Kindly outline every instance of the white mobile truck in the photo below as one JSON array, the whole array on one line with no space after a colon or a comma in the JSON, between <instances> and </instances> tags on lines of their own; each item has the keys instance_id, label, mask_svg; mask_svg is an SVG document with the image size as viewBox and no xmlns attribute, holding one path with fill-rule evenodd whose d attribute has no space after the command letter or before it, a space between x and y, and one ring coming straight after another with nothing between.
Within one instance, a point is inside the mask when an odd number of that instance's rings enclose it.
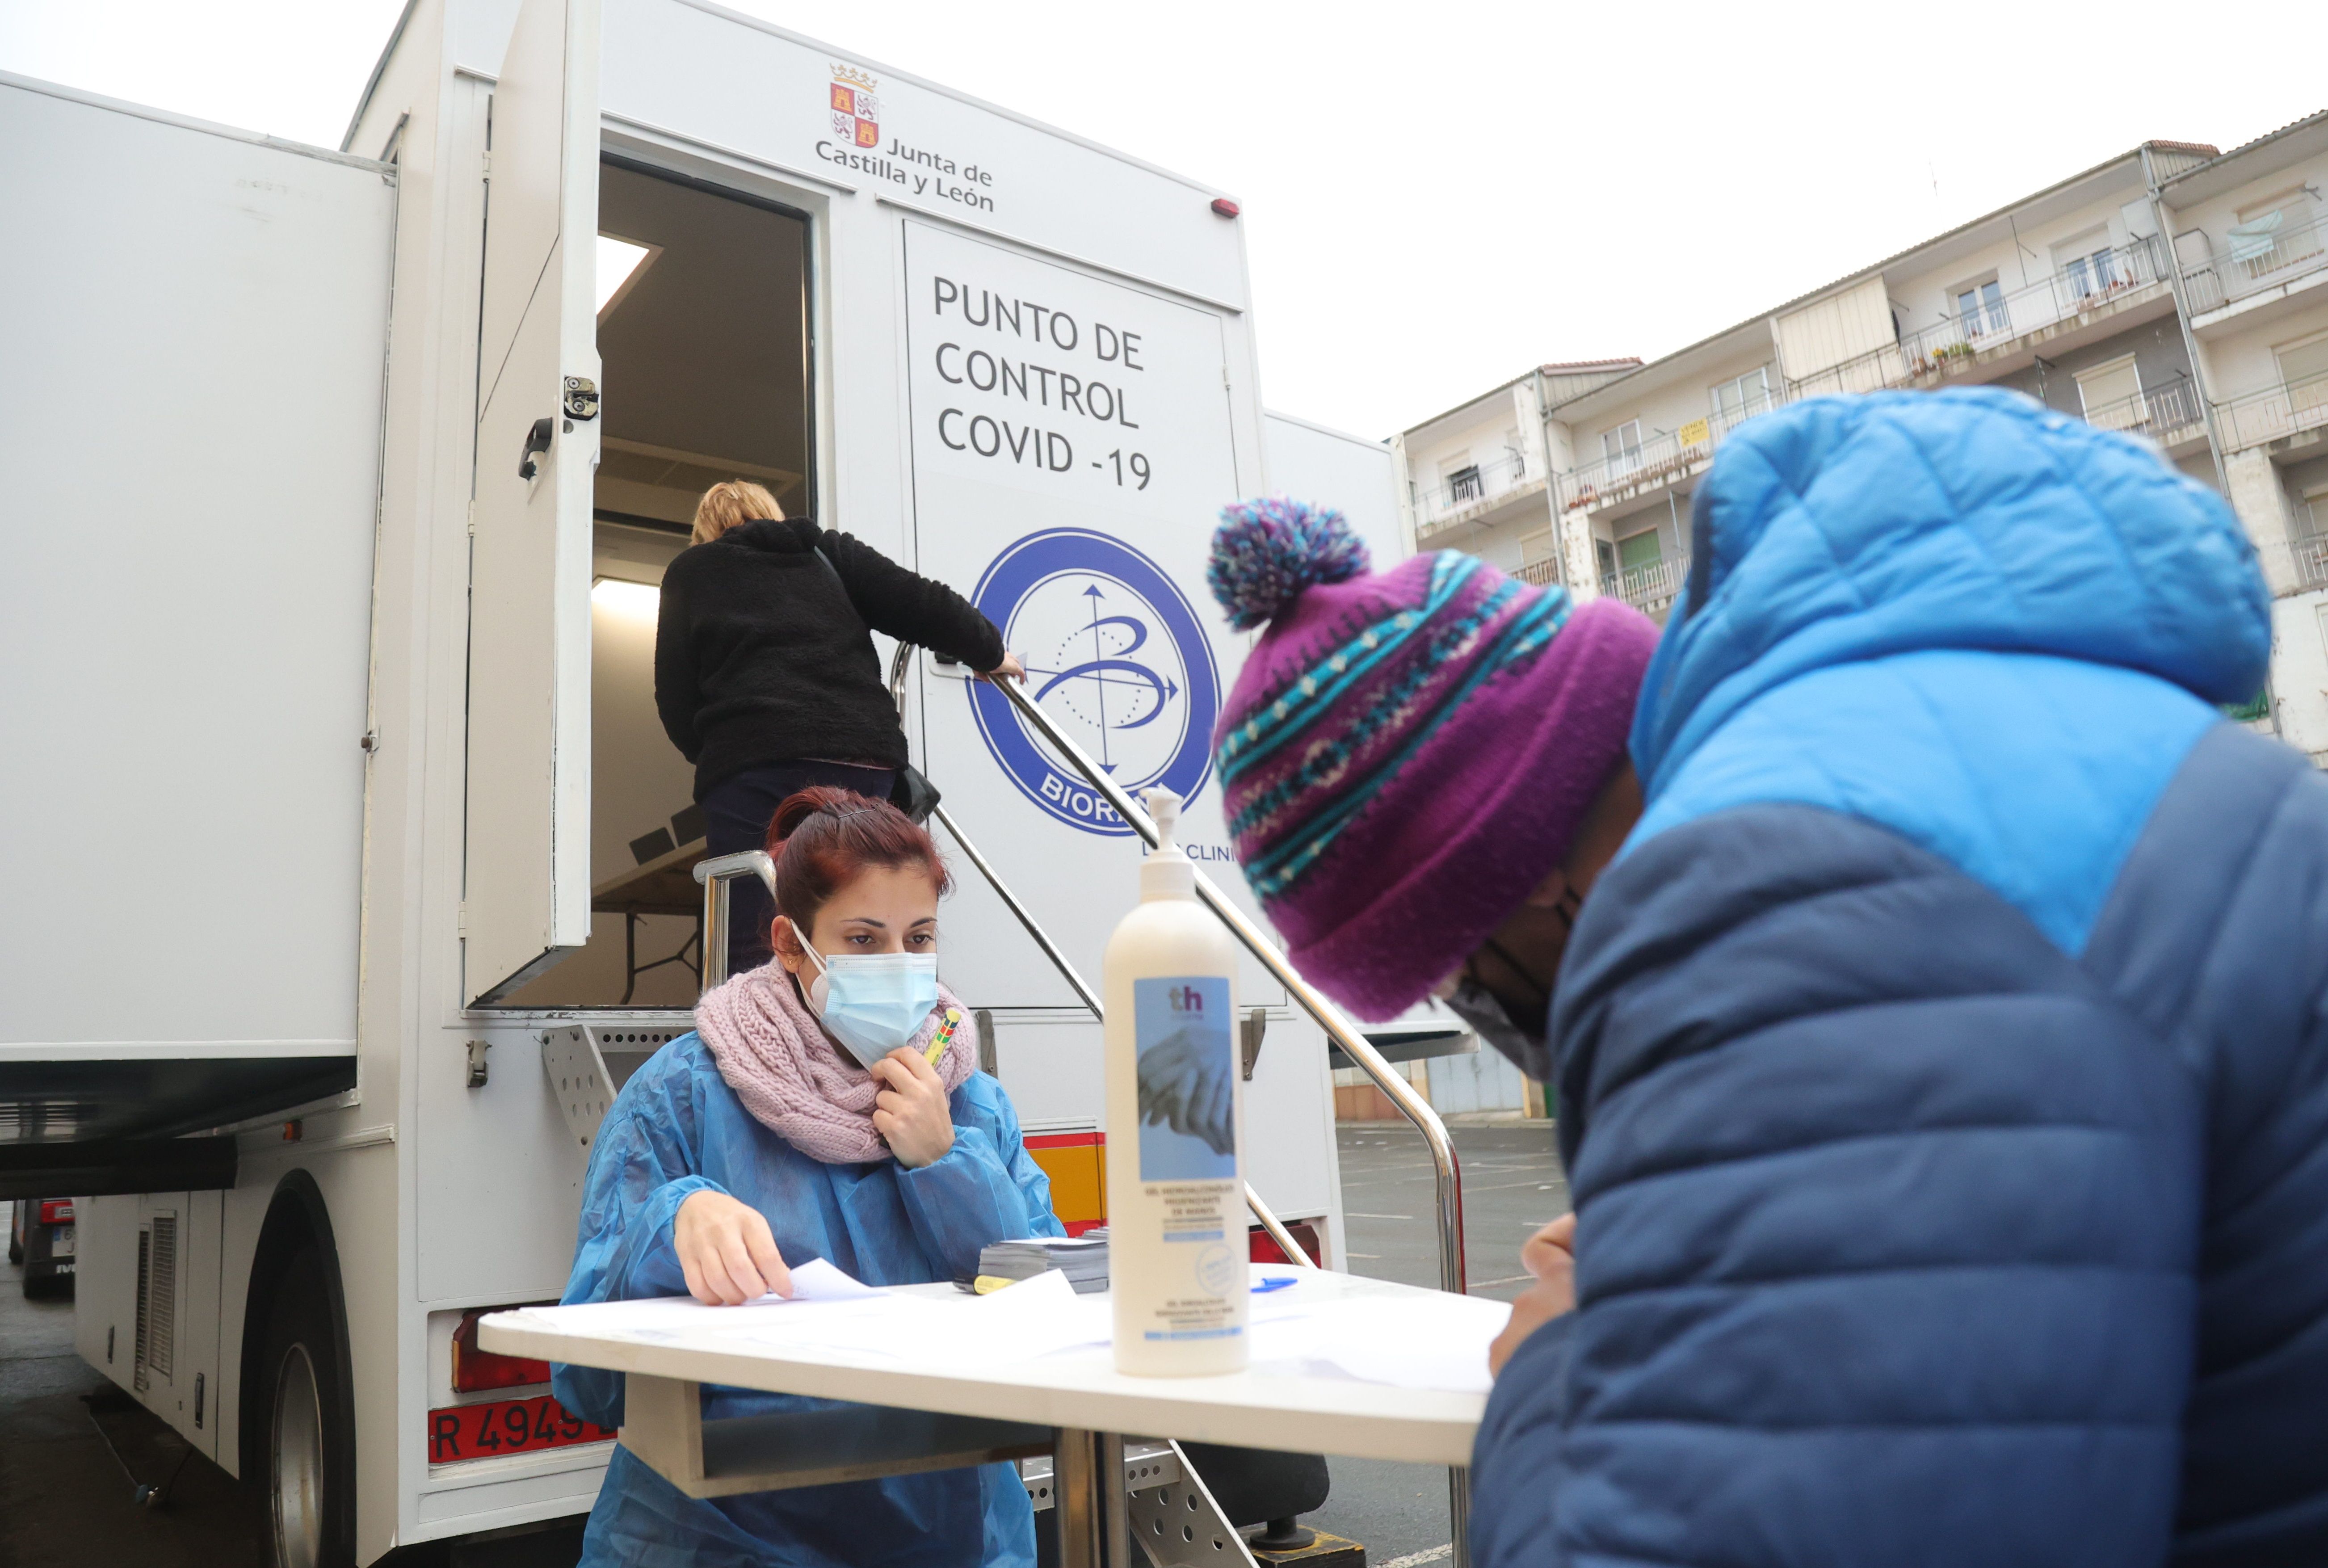
<instances>
[{"instance_id":1,"label":"white mobile truck","mask_svg":"<svg viewBox=\"0 0 2328 1568\"><path fill-rule=\"evenodd\" d=\"M568 1273L587 1137L622 1064L689 1027L691 943L690 776L652 710L653 589L705 484L738 475L974 596L1027 661L1042 709L1129 787L1161 781L1190 797L1183 839L1240 899L1207 763L1209 731L1244 649L1205 599L1201 566L1216 507L1270 483L1239 221L1220 193L989 106L692 0L412 0L336 154L0 77L0 310L7 347L0 404L0 1181L8 1196L80 1196L79 1351L223 1466L272 1489L286 1562L369 1563L394 1546L579 1513L597 1490L609 1438L558 1413L534 1364L479 1356L463 1324L479 1310L555 1298ZM1135 889L1139 841L1004 700L925 657L904 690L913 749L958 822L1084 975ZM960 856L943 963L993 1024L997 1066L1033 1135L1092 1154L1101 1106L1100 1030L1018 922ZM1244 991L1272 1021L1250 1083L1249 1177L1268 1205L1342 1255L1324 1036L1254 964ZM1351 510L1393 530L1380 449L1287 426L1300 465L1352 474Z\"/></svg>"}]
</instances>

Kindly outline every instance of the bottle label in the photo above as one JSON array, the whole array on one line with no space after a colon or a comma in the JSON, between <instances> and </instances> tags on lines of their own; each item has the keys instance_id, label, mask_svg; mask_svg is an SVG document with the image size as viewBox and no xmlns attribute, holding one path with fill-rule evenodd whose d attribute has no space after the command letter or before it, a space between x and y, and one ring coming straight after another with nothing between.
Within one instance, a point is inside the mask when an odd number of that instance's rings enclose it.
<instances>
[{"instance_id":1,"label":"bottle label","mask_svg":"<svg viewBox=\"0 0 2328 1568\"><path fill-rule=\"evenodd\" d=\"M1229 981L1225 975L1142 978L1133 981L1139 1116L1140 1178L1144 1182L1234 1178L1237 1174L1234 1117L1236 1071L1231 1037ZM1216 1223L1207 1226L1188 1225L1187 1240L1220 1243L1223 1239Z\"/></svg>"}]
</instances>

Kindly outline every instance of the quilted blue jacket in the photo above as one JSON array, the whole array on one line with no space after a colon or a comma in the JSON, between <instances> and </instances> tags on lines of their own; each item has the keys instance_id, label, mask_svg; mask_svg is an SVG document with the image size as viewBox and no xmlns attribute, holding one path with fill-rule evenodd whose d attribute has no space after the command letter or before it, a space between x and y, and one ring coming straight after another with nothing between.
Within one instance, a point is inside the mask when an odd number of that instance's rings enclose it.
<instances>
[{"instance_id":1,"label":"quilted blue jacket","mask_svg":"<svg viewBox=\"0 0 2328 1568\"><path fill-rule=\"evenodd\" d=\"M1731 439L1694 500L1693 573L1648 673L1631 743L1648 809L1585 907L1561 971L1553 1028L1577 1224L1579 1308L1526 1340L1499 1377L1476 1450L1474 1544L1479 1563L2098 1566L2328 1564L2328 785L2303 757L2219 717L2262 686L2269 604L2242 530L2219 501L2136 445L1993 390L1811 401L1757 420Z\"/></svg>"}]
</instances>

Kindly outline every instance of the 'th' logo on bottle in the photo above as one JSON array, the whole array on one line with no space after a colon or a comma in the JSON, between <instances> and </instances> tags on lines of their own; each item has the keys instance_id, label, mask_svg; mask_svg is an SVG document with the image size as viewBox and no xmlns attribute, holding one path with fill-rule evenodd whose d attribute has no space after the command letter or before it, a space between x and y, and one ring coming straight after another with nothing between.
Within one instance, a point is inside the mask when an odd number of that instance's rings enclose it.
<instances>
[{"instance_id":1,"label":"'th' logo on bottle","mask_svg":"<svg viewBox=\"0 0 2328 1568\"><path fill-rule=\"evenodd\" d=\"M1183 985L1170 990L1166 993L1171 1012L1201 1014L1204 1009L1202 992L1193 986Z\"/></svg>"}]
</instances>

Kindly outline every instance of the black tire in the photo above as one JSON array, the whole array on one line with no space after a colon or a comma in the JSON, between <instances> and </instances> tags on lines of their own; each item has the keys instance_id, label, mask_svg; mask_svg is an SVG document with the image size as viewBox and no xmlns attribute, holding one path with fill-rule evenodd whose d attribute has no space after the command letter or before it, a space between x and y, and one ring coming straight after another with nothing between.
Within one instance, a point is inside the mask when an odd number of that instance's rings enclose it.
<instances>
[{"instance_id":1,"label":"black tire","mask_svg":"<svg viewBox=\"0 0 2328 1568\"><path fill-rule=\"evenodd\" d=\"M294 1254L276 1289L258 1365L249 1370L246 1397L262 1401L258 1473L253 1478L268 1499L275 1568L353 1568L353 1425L352 1402L344 1376L344 1329L336 1321L321 1254L310 1246Z\"/></svg>"}]
</instances>

